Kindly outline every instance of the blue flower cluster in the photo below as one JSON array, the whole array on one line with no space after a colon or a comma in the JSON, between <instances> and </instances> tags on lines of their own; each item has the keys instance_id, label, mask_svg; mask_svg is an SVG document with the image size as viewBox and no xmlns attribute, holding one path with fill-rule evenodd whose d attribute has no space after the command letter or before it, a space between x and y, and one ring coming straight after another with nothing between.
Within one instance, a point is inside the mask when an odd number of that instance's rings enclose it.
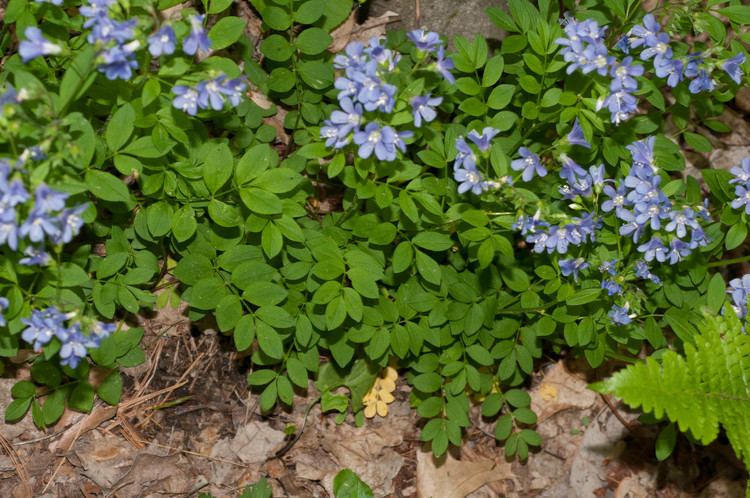
<instances>
[{"instance_id":1,"label":"blue flower cluster","mask_svg":"<svg viewBox=\"0 0 750 498\"><path fill-rule=\"evenodd\" d=\"M633 57L628 55L620 61L610 54L605 42L606 27L600 27L595 20L577 21L569 18L564 30L567 37L557 39L556 43L564 47L561 52L565 61L569 63L567 69L568 75L579 69L584 74L595 72L601 76L610 76L610 94L597 103L597 110L605 107L610 111L612 123L619 124L637 112L637 99L633 93L638 90L637 77L644 75L644 66L634 63ZM722 68L733 81L739 84L743 76L742 65L746 59L743 52L725 60L710 61L702 53L694 53L681 57L676 57L670 43L669 35L663 32L659 23L652 14L647 14L640 24L636 25L616 44L616 48L626 54L635 49L642 49L639 56L642 61L652 61L655 76L665 79L668 86L675 87L685 79L690 80L689 91L694 94L713 91L717 85L711 73L716 66Z\"/></svg>"},{"instance_id":2,"label":"blue flower cluster","mask_svg":"<svg viewBox=\"0 0 750 498\"><path fill-rule=\"evenodd\" d=\"M22 322L26 327L21 334L22 339L32 345L34 351L39 352L55 337L62 343L59 352L61 365L76 368L81 361L87 356L88 351L99 347L102 341L116 330L116 325L99 322L93 322L90 326L87 334L83 333L80 320L69 323L76 314L63 314L56 307L52 306L42 310L33 310L30 318L22 318Z\"/></svg>"},{"instance_id":3,"label":"blue flower cluster","mask_svg":"<svg viewBox=\"0 0 750 498\"><path fill-rule=\"evenodd\" d=\"M619 231L620 235L632 237L634 243L640 243L637 248L646 261L668 262L673 265L692 253L698 247L707 245L710 241L700 224L701 220L706 221L711 220L704 206L697 209L687 206L676 208L673 203L660 188L661 177L656 173L653 148L655 139L651 137L627 146L633 157L633 163L628 175L616 189L610 186L605 187L604 194L610 198L602 204L602 210L606 212L614 211L617 218L622 221ZM650 231L652 236L644 242L645 236Z\"/></svg>"},{"instance_id":4,"label":"blue flower cluster","mask_svg":"<svg viewBox=\"0 0 750 498\"><path fill-rule=\"evenodd\" d=\"M85 204L70 208L66 206L67 194L56 191L43 184L36 187L32 196L21 178L20 167L30 158L38 158L42 151L29 149L20 157L13 169L8 161L0 159L0 246L5 245L16 252L22 244L26 246L23 252L25 256L18 262L25 265L47 265L50 256L44 251L44 245L48 242L57 245L68 243L78 234L83 224L82 213L87 208ZM14 174L14 170L18 170L18 174Z\"/></svg>"},{"instance_id":5,"label":"blue flower cluster","mask_svg":"<svg viewBox=\"0 0 750 498\"><path fill-rule=\"evenodd\" d=\"M533 251L537 253L547 252L549 254L555 253L562 254L567 254L570 246L579 246L587 242L594 242L596 230L601 227L601 220L590 213L586 213L581 217L572 217L568 223L561 225L551 225L547 222L534 217L522 216L512 227L526 236L526 242L533 245ZM578 270L584 269L579 266Z\"/></svg>"},{"instance_id":6,"label":"blue flower cluster","mask_svg":"<svg viewBox=\"0 0 750 498\"><path fill-rule=\"evenodd\" d=\"M731 184L735 184L735 193L736 197L731 203L731 207L734 209L741 209L744 207L745 214L750 214L750 157L742 160L740 165L731 169L730 171L734 177L733 179L728 182Z\"/></svg>"},{"instance_id":7,"label":"blue flower cluster","mask_svg":"<svg viewBox=\"0 0 750 498\"><path fill-rule=\"evenodd\" d=\"M454 179L459 182L458 193L461 194L470 191L477 196L489 190L496 190L507 184L513 184L512 179L507 176L502 177L497 180L486 180L477 167L479 158L465 138L468 138L485 157L490 148L492 139L500 132L492 127L485 127L480 134L474 130L470 131L466 137L461 136L457 137L455 144L457 154L454 163Z\"/></svg>"},{"instance_id":8,"label":"blue flower cluster","mask_svg":"<svg viewBox=\"0 0 750 498\"><path fill-rule=\"evenodd\" d=\"M380 161L392 161L396 159L397 151L406 152L406 140L414 134L411 130L397 130L380 119L381 115L391 115L398 99L398 87L386 81L393 72L402 56L383 46L383 39L373 37L367 45L356 41L348 44L344 52L334 57L334 66L344 72L333 84L338 91L339 109L335 110L320 130L321 138L325 139L327 147L341 149L353 142L358 148L358 156L364 160L374 155ZM434 56L435 60L427 67L439 73L448 81L455 81L450 71L453 67L452 61L445 56L442 42L436 33L417 30L408 33L408 38L414 43L422 59ZM418 128L438 117L436 108L443 102L442 97L434 97L428 94L413 97L410 102L414 126Z\"/></svg>"},{"instance_id":9,"label":"blue flower cluster","mask_svg":"<svg viewBox=\"0 0 750 498\"><path fill-rule=\"evenodd\" d=\"M82 27L92 29L87 37L88 42L96 45L98 50L97 55L99 63L98 70L111 80L119 79L128 80L132 77L132 71L139 66L134 53L142 46L135 38L135 28L137 23L135 19L120 21L115 20L110 17L110 7L115 4L117 0L89 0L89 5L82 6L79 11L82 16L87 18Z\"/></svg>"},{"instance_id":10,"label":"blue flower cluster","mask_svg":"<svg viewBox=\"0 0 750 498\"><path fill-rule=\"evenodd\" d=\"M173 86L173 92L176 96L173 100L173 106L192 116L196 115L199 109L212 109L217 111L223 109L227 100L233 108L239 105L244 95L247 85L243 78L228 79L226 75L222 74L215 78L200 82L194 87L179 85Z\"/></svg>"}]
</instances>

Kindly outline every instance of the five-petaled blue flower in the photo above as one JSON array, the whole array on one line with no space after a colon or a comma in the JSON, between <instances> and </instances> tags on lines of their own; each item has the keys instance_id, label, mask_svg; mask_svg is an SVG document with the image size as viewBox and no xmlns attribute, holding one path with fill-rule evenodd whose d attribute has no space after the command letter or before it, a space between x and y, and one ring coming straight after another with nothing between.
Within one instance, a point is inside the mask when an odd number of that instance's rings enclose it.
<instances>
[{"instance_id":1,"label":"five-petaled blue flower","mask_svg":"<svg viewBox=\"0 0 750 498\"><path fill-rule=\"evenodd\" d=\"M184 52L189 55L193 55L200 51L206 52L210 50L211 43L203 27L204 15L193 15L190 19L190 32L186 38L183 41L182 47Z\"/></svg>"},{"instance_id":2,"label":"five-petaled blue flower","mask_svg":"<svg viewBox=\"0 0 750 498\"><path fill-rule=\"evenodd\" d=\"M169 55L175 52L175 42L176 38L175 33L172 27L167 25L148 38L149 47L148 49L151 55L155 57L162 55Z\"/></svg>"},{"instance_id":3,"label":"five-petaled blue flower","mask_svg":"<svg viewBox=\"0 0 750 498\"><path fill-rule=\"evenodd\" d=\"M418 128L422 126L422 121L427 122L431 122L436 118L437 114L434 108L442 103L443 99L442 97L432 97L429 93L423 96L416 96L411 101L413 117L414 117L414 126Z\"/></svg>"},{"instance_id":4,"label":"five-petaled blue flower","mask_svg":"<svg viewBox=\"0 0 750 498\"><path fill-rule=\"evenodd\" d=\"M532 152L527 147L520 147L518 152L522 159L517 159L511 162L511 168L516 171L523 171L522 176L523 181L528 182L533 178L535 174L540 177L546 176L547 172L546 168L541 163L539 156Z\"/></svg>"}]
</instances>

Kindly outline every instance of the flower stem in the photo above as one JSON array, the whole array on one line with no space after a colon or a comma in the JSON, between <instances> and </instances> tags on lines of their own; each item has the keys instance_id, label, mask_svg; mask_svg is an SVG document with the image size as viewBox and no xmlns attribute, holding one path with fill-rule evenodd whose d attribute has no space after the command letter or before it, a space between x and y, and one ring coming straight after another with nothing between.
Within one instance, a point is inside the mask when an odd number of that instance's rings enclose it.
<instances>
[{"instance_id":1,"label":"flower stem","mask_svg":"<svg viewBox=\"0 0 750 498\"><path fill-rule=\"evenodd\" d=\"M750 255L735 258L716 261L708 263L707 266L708 268L728 266L734 264L736 264L750 261Z\"/></svg>"}]
</instances>

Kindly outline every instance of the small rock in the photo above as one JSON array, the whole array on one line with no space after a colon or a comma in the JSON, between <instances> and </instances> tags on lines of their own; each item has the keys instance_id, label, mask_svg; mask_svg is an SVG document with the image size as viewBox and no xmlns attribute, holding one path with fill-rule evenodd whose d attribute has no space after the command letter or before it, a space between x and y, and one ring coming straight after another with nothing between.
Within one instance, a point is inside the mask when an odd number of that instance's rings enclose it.
<instances>
[{"instance_id":1,"label":"small rock","mask_svg":"<svg viewBox=\"0 0 750 498\"><path fill-rule=\"evenodd\" d=\"M389 0L374 0L367 13L371 16L379 16L388 11L393 11L400 15L399 21L389 24L389 29L403 29L407 30L423 28L435 31L451 40L457 35L472 39L477 35L499 40L503 38L505 33L490 20L486 13L488 7L503 7L505 2L501 2L497 0ZM417 5L419 5L419 19L417 19Z\"/></svg>"}]
</instances>

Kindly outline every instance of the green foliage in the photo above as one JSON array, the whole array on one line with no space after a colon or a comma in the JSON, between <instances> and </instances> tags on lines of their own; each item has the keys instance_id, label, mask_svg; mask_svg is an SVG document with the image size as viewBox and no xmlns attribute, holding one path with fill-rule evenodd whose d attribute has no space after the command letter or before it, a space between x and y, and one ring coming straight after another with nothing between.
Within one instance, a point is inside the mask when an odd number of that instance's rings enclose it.
<instances>
[{"instance_id":1,"label":"green foliage","mask_svg":"<svg viewBox=\"0 0 750 498\"><path fill-rule=\"evenodd\" d=\"M262 20L260 40L250 40L233 1L202 2L213 52L190 58L181 51L154 59L141 50L138 69L129 80L109 80L97 70L101 61L72 7L16 0L9 3L0 37L0 54L5 62L0 81L28 91L28 99L1 109L0 156L14 157L20 148L42 144L49 158L27 165L34 185L45 182L88 204L85 232L64 248L56 247L54 262L39 272L4 262L19 259L3 245L0 292L11 300L0 336L0 356L10 358L26 347L19 337L31 310L52 304L79 316L123 321L144 310L188 303L190 320L210 319L253 364L247 379L265 414L280 403L289 407L314 378L323 411L364 423L363 400L381 370L392 363L412 387L410 402L424 421L420 436L438 456L461 442L472 405L479 405L506 454L524 459L541 443L524 386L543 356L563 353L584 357L594 368L610 358L632 358L647 345L666 357L701 337L702 307L717 313L725 306L725 280L709 269L721 266L725 251L742 246L747 236L748 218L728 205L735 196L728 171L702 170L714 205L706 232L713 241L674 266L662 265L658 272L665 285L643 283L630 269L617 276L624 291L614 299L602 290L596 264L616 258L627 268L640 256L637 244L620 235L614 215L597 211L600 189L593 201L558 196L557 161L564 153L587 165L604 164L608 178L622 179L633 162L626 145L653 135L659 183L674 206L697 206L702 200L701 184L692 177L683 178L682 145L704 154L712 148L701 129L727 133L718 119L739 86L722 83L714 94L691 95L684 87L674 88L668 108L662 89L649 78L639 78L642 113L615 128L596 102L609 93L608 82L581 73L568 74L556 39L562 36L559 2L510 0L508 12L496 6L487 13L509 35L495 48L480 37L455 39L453 85L435 71L435 58L422 52L401 32L389 32L382 46L401 55L390 76L397 92L393 110L379 123L412 133L393 162L360 157L355 146L339 151L325 145L320 132L337 104L332 32L352 14L353 0L251 0L250 5ZM39 428L53 424L67 407L87 412L96 395L109 404L118 403L123 388L118 369L142 362L141 329L119 330L89 354L91 362L74 370L59 367L56 341L30 356L31 379L18 385L5 418L16 421L30 411ZM519 216L537 212L562 221L587 209L603 219L595 243L574 253L593 263L578 279L563 275L558 255L534 253L512 226ZM734 24L746 23L747 9L735 3L718 9L690 4L696 8L668 10L676 52L688 53L684 35L707 33L717 54L741 49L750 37L736 27L731 37L716 15L723 14ZM484 196L459 195L451 168L457 157L456 139L488 126L501 132L478 159L487 178L506 178L502 189ZM200 108L193 116L175 105L175 86L194 86L222 74L250 82L248 97L220 109ZM565 2L564 8L609 26L608 33L625 34L644 14L635 1ZM22 63L7 25L17 34L37 24L64 47L65 54ZM137 36L143 42L161 26L159 12L175 2L135 0L113 6L113 16L138 18ZM520 146L529 146L543 156L551 174L530 188L510 166ZM442 98L435 121L415 127L411 99L429 93ZM607 316L615 299L628 304L633 323L620 327ZM574 148L564 139L576 119L593 148ZM190 31L191 8L171 23L181 39ZM666 455L675 438L668 431L660 439L660 454ZM104 371L98 386L87 383L91 366ZM345 473L340 487L367 488Z\"/></svg>"},{"instance_id":2,"label":"green foliage","mask_svg":"<svg viewBox=\"0 0 750 498\"><path fill-rule=\"evenodd\" d=\"M373 498L374 496L372 491L368 485L362 481L358 475L349 469L344 469L335 476L333 482L334 498Z\"/></svg>"},{"instance_id":3,"label":"green foliage","mask_svg":"<svg viewBox=\"0 0 750 498\"><path fill-rule=\"evenodd\" d=\"M704 325L693 338L695 342L685 345L684 356L672 351L664 351L658 359L652 356L644 362L632 365L616 373L611 378L590 386L600 392L613 394L621 398L629 405L652 414L659 419L665 418L677 424L681 431L688 432L702 444L710 444L718 435L720 426L724 428L731 444L739 458L750 468L750 385L747 380L750 370L750 338L745 334L742 325L734 315L728 312L725 318L706 316ZM671 449L674 445L674 435L661 435L657 444L657 456L663 447Z\"/></svg>"}]
</instances>

